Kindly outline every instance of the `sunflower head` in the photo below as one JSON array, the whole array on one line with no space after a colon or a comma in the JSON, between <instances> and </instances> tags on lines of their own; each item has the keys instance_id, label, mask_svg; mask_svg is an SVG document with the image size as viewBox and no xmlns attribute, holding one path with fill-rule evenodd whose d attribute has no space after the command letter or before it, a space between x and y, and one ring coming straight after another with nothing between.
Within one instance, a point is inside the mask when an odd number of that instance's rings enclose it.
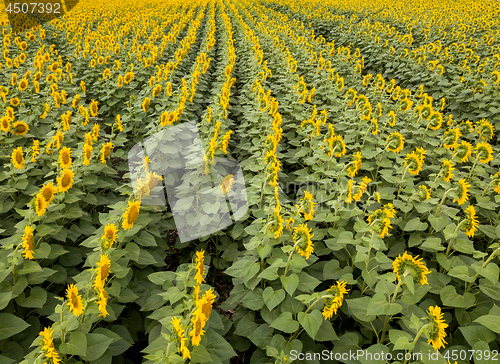
<instances>
[{"instance_id":1,"label":"sunflower head","mask_svg":"<svg viewBox=\"0 0 500 364\"><path fill-rule=\"evenodd\" d=\"M490 162L493 158L493 150L490 144L486 142L479 142L476 146L475 150L478 158L481 163L486 164Z\"/></svg>"},{"instance_id":2,"label":"sunflower head","mask_svg":"<svg viewBox=\"0 0 500 364\"><path fill-rule=\"evenodd\" d=\"M426 275L430 273L430 272L422 261L422 258L416 259L419 257L413 257L406 252L402 255L398 256L393 263L393 271L396 275L397 281L401 280L401 277L407 276L408 274L412 276L415 283L418 283L422 285L428 284Z\"/></svg>"},{"instance_id":3,"label":"sunflower head","mask_svg":"<svg viewBox=\"0 0 500 364\"><path fill-rule=\"evenodd\" d=\"M420 185L417 190L417 195L420 201L425 201L431 197L430 193L430 189L426 186L424 185Z\"/></svg>"},{"instance_id":4,"label":"sunflower head","mask_svg":"<svg viewBox=\"0 0 500 364\"><path fill-rule=\"evenodd\" d=\"M12 126L12 133L16 135L23 135L27 134L29 130L29 126L23 121L16 121Z\"/></svg>"},{"instance_id":5,"label":"sunflower head","mask_svg":"<svg viewBox=\"0 0 500 364\"><path fill-rule=\"evenodd\" d=\"M443 318L440 307L436 306L430 306L428 314L429 320L431 324L431 331L430 329L428 344L431 344L435 350L438 350L443 347L448 343L443 339L447 336L445 330L449 325L446 324Z\"/></svg>"},{"instance_id":6,"label":"sunflower head","mask_svg":"<svg viewBox=\"0 0 500 364\"><path fill-rule=\"evenodd\" d=\"M43 186L40 191L40 194L42 194L48 204L50 204L51 203L53 199L55 194L57 193L57 189L53 184L53 182L49 182L49 183Z\"/></svg>"},{"instance_id":7,"label":"sunflower head","mask_svg":"<svg viewBox=\"0 0 500 364\"><path fill-rule=\"evenodd\" d=\"M450 181L453 177L454 176L452 172L455 168L454 167L454 163L447 159L446 159L442 161L442 165L441 170L442 175L445 182L450 182Z\"/></svg>"},{"instance_id":8,"label":"sunflower head","mask_svg":"<svg viewBox=\"0 0 500 364\"><path fill-rule=\"evenodd\" d=\"M314 248L313 244L311 240L314 235L315 234L311 234L312 229L308 229L305 224L301 224L294 228L293 240L294 240L295 247L299 254L307 259L308 259L310 255L314 252Z\"/></svg>"},{"instance_id":9,"label":"sunflower head","mask_svg":"<svg viewBox=\"0 0 500 364\"><path fill-rule=\"evenodd\" d=\"M404 143L405 139L400 133L396 131L396 132L392 133L387 137L386 142L386 148L390 151L397 153L401 152L404 147Z\"/></svg>"},{"instance_id":10,"label":"sunflower head","mask_svg":"<svg viewBox=\"0 0 500 364\"><path fill-rule=\"evenodd\" d=\"M460 179L456 187L457 191L457 195L460 197L457 199L453 199L453 202L457 202L459 206L460 205L466 202L469 198L468 192L471 185L465 181L465 179L461 178L463 179Z\"/></svg>"},{"instance_id":11,"label":"sunflower head","mask_svg":"<svg viewBox=\"0 0 500 364\"><path fill-rule=\"evenodd\" d=\"M231 190L235 182L234 177L232 174L228 174L230 175L225 176L220 186L221 190L224 195Z\"/></svg>"},{"instance_id":12,"label":"sunflower head","mask_svg":"<svg viewBox=\"0 0 500 364\"><path fill-rule=\"evenodd\" d=\"M25 163L24 155L23 154L22 147L19 147L14 149L12 155L11 154L11 159L13 166L17 169L22 169Z\"/></svg>"}]
</instances>

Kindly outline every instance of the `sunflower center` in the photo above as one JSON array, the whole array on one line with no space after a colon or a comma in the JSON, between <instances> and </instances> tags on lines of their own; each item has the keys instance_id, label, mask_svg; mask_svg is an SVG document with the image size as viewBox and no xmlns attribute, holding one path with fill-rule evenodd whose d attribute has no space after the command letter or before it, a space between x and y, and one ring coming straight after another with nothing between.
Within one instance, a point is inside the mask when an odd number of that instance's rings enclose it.
<instances>
[{"instance_id":1,"label":"sunflower center","mask_svg":"<svg viewBox=\"0 0 500 364\"><path fill-rule=\"evenodd\" d=\"M43 195L46 201L50 201L52 199L53 193L51 189L48 188L44 189L43 194Z\"/></svg>"},{"instance_id":2,"label":"sunflower center","mask_svg":"<svg viewBox=\"0 0 500 364\"><path fill-rule=\"evenodd\" d=\"M65 187L69 186L71 182L71 176L67 174L65 174L62 179L62 186Z\"/></svg>"},{"instance_id":3,"label":"sunflower center","mask_svg":"<svg viewBox=\"0 0 500 364\"><path fill-rule=\"evenodd\" d=\"M138 218L139 212L138 208L136 206L132 206L129 212L128 217L128 222L129 224L133 224L136 220Z\"/></svg>"}]
</instances>

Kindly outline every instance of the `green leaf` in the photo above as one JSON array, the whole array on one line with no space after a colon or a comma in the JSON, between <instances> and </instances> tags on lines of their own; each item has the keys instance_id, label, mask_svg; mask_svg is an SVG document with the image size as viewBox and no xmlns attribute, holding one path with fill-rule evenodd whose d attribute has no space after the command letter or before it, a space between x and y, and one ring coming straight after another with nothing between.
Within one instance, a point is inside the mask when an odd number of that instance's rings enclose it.
<instances>
[{"instance_id":1,"label":"green leaf","mask_svg":"<svg viewBox=\"0 0 500 364\"><path fill-rule=\"evenodd\" d=\"M445 248L441 243L441 239L437 238L428 238L419 246L422 250L434 252L435 251L440 251L445 250Z\"/></svg>"},{"instance_id":2,"label":"green leaf","mask_svg":"<svg viewBox=\"0 0 500 364\"><path fill-rule=\"evenodd\" d=\"M212 362L213 361L209 353L204 346L200 345L196 345L198 346L194 346L190 354L191 356L191 362L194 363Z\"/></svg>"},{"instance_id":3,"label":"green leaf","mask_svg":"<svg viewBox=\"0 0 500 364\"><path fill-rule=\"evenodd\" d=\"M258 288L254 290L249 292L241 301L244 306L252 310L257 311L255 310L260 310L264 304L263 295L263 290L260 288Z\"/></svg>"},{"instance_id":4,"label":"green leaf","mask_svg":"<svg viewBox=\"0 0 500 364\"><path fill-rule=\"evenodd\" d=\"M446 227L449 223L450 222L450 218L444 214L440 214L438 218L437 218L433 215L428 216L428 219L435 231L439 232L440 231Z\"/></svg>"},{"instance_id":5,"label":"green leaf","mask_svg":"<svg viewBox=\"0 0 500 364\"><path fill-rule=\"evenodd\" d=\"M277 305L283 301L286 295L284 290L282 289L275 291L270 287L268 287L264 290L263 295L264 303L265 303L269 310L271 310L277 306Z\"/></svg>"},{"instance_id":6,"label":"green leaf","mask_svg":"<svg viewBox=\"0 0 500 364\"><path fill-rule=\"evenodd\" d=\"M274 330L274 329L267 324L261 324L256 330L251 333L248 337L255 345L262 349L266 348L266 347L272 338L272 334Z\"/></svg>"},{"instance_id":7,"label":"green leaf","mask_svg":"<svg viewBox=\"0 0 500 364\"><path fill-rule=\"evenodd\" d=\"M331 322L327 320L322 320L322 323L314 339L316 341L330 341L337 340L338 338L334 329Z\"/></svg>"},{"instance_id":8,"label":"green leaf","mask_svg":"<svg viewBox=\"0 0 500 364\"><path fill-rule=\"evenodd\" d=\"M473 264L472 266L476 272L484 277L494 284L499 281L499 266L495 263L490 263L485 267L483 268L481 263L476 263L478 264Z\"/></svg>"},{"instance_id":9,"label":"green leaf","mask_svg":"<svg viewBox=\"0 0 500 364\"><path fill-rule=\"evenodd\" d=\"M297 288L299 283L299 278L296 273L292 273L289 277L281 276L280 275L280 279L284 288L289 295L293 297L293 294Z\"/></svg>"},{"instance_id":10,"label":"green leaf","mask_svg":"<svg viewBox=\"0 0 500 364\"><path fill-rule=\"evenodd\" d=\"M460 327L460 330L470 346L474 346L478 341L483 341L487 343L491 342L495 340L496 336L495 334L485 327L477 325L470 325L463 327L465 326Z\"/></svg>"},{"instance_id":11,"label":"green leaf","mask_svg":"<svg viewBox=\"0 0 500 364\"><path fill-rule=\"evenodd\" d=\"M448 275L452 276L453 277L458 278L466 282L474 282L475 278L475 274L474 270L470 267L464 265L461 265L453 267L448 271Z\"/></svg>"},{"instance_id":12,"label":"green leaf","mask_svg":"<svg viewBox=\"0 0 500 364\"><path fill-rule=\"evenodd\" d=\"M405 226L403 230L406 231L425 231L428 227L427 223L423 222L420 221L420 217L416 217L409 221L408 222Z\"/></svg>"},{"instance_id":13,"label":"green leaf","mask_svg":"<svg viewBox=\"0 0 500 364\"><path fill-rule=\"evenodd\" d=\"M87 352L87 339L86 335L82 332L75 331L71 333L70 341L66 343L62 343L59 347L59 351L64 354L74 355L85 356Z\"/></svg>"},{"instance_id":14,"label":"green leaf","mask_svg":"<svg viewBox=\"0 0 500 364\"><path fill-rule=\"evenodd\" d=\"M30 296L26 298L24 292L19 296L15 300L17 304L18 304L22 307L35 308L42 308L47 300L47 291L37 285L30 290Z\"/></svg>"},{"instance_id":15,"label":"green leaf","mask_svg":"<svg viewBox=\"0 0 500 364\"><path fill-rule=\"evenodd\" d=\"M477 322L494 332L498 334L500 333L500 316L494 315L482 315L473 322Z\"/></svg>"},{"instance_id":16,"label":"green leaf","mask_svg":"<svg viewBox=\"0 0 500 364\"><path fill-rule=\"evenodd\" d=\"M376 293L370 300L370 302L367 308L367 315L394 315L402 311L402 306L396 303L391 303L387 302L385 295L381 293Z\"/></svg>"},{"instance_id":17,"label":"green leaf","mask_svg":"<svg viewBox=\"0 0 500 364\"><path fill-rule=\"evenodd\" d=\"M107 335L92 333L86 334L87 342L87 351L86 355L82 356L82 359L89 361L97 360L99 358L104 354L113 340L113 339L106 336Z\"/></svg>"},{"instance_id":18,"label":"green leaf","mask_svg":"<svg viewBox=\"0 0 500 364\"><path fill-rule=\"evenodd\" d=\"M323 316L319 310L314 310L310 313L298 312L298 321L306 331L312 339L314 339L323 321Z\"/></svg>"},{"instance_id":19,"label":"green leaf","mask_svg":"<svg viewBox=\"0 0 500 364\"><path fill-rule=\"evenodd\" d=\"M207 350L212 358L218 358L222 362L229 361L230 358L237 355L229 343L219 334L211 330L210 330L205 333L205 335L207 342L205 346Z\"/></svg>"},{"instance_id":20,"label":"green leaf","mask_svg":"<svg viewBox=\"0 0 500 364\"><path fill-rule=\"evenodd\" d=\"M409 344L412 340L413 342L413 337L408 333L404 331L398 330L389 330L389 340L395 345L393 349L394 350L406 350L410 348L404 347L400 347L405 345L407 343Z\"/></svg>"},{"instance_id":21,"label":"green leaf","mask_svg":"<svg viewBox=\"0 0 500 364\"><path fill-rule=\"evenodd\" d=\"M1 321L0 330L0 340L2 340L12 336L21 332L31 325L20 318L12 314L8 313L0 313L0 323Z\"/></svg>"},{"instance_id":22,"label":"green leaf","mask_svg":"<svg viewBox=\"0 0 500 364\"><path fill-rule=\"evenodd\" d=\"M271 327L284 332L287 333L292 333L296 331L299 327L299 322L295 321L292 316L292 312L284 312L279 316L271 323Z\"/></svg>"},{"instance_id":23,"label":"green leaf","mask_svg":"<svg viewBox=\"0 0 500 364\"><path fill-rule=\"evenodd\" d=\"M454 307L458 307L465 308L472 306L475 302L475 296L469 292L465 292L463 296L458 294L457 294L456 290L454 286L449 285L440 290L440 295L443 305Z\"/></svg>"},{"instance_id":24,"label":"green leaf","mask_svg":"<svg viewBox=\"0 0 500 364\"><path fill-rule=\"evenodd\" d=\"M351 299L345 299L348 306L350 313L359 320L366 322L370 322L376 319L376 315L372 315L367 313L367 308L370 302L371 298L367 296L359 298Z\"/></svg>"}]
</instances>

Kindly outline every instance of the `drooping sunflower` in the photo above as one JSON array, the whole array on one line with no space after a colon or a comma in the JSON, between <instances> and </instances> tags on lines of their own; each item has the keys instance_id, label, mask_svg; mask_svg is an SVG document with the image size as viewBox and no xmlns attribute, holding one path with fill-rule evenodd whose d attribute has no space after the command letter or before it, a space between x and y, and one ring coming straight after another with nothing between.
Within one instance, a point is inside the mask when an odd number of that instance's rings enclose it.
<instances>
[{"instance_id":1,"label":"drooping sunflower","mask_svg":"<svg viewBox=\"0 0 500 364\"><path fill-rule=\"evenodd\" d=\"M62 169L67 169L72 166L72 162L71 153L72 153L71 149L65 146L63 148L59 150L59 165L60 165Z\"/></svg>"},{"instance_id":2,"label":"drooping sunflower","mask_svg":"<svg viewBox=\"0 0 500 364\"><path fill-rule=\"evenodd\" d=\"M108 295L104 288L99 288L98 291L98 296L97 305L100 312L101 313L97 316L101 316L104 318L109 315L109 314L106 307L108 302Z\"/></svg>"},{"instance_id":3,"label":"drooping sunflower","mask_svg":"<svg viewBox=\"0 0 500 364\"><path fill-rule=\"evenodd\" d=\"M272 219L273 217L273 222L269 227L270 230L274 232L274 238L277 239L283 234L283 224L284 220L280 213L281 211L281 206L278 200L278 203L273 210Z\"/></svg>"},{"instance_id":4,"label":"drooping sunflower","mask_svg":"<svg viewBox=\"0 0 500 364\"><path fill-rule=\"evenodd\" d=\"M428 284L426 275L431 273L426 266L422 261L422 258L418 259L417 260L418 256L414 257L413 257L406 252L401 256L400 254L394 261L393 264L393 271L396 275L397 280L400 281L402 276L409 274L413 277L414 282L423 285Z\"/></svg>"},{"instance_id":5,"label":"drooping sunflower","mask_svg":"<svg viewBox=\"0 0 500 364\"><path fill-rule=\"evenodd\" d=\"M61 176L57 178L59 192L65 192L69 190L72 186L74 181L73 178L75 174L72 169L64 169L61 174Z\"/></svg>"},{"instance_id":6,"label":"drooping sunflower","mask_svg":"<svg viewBox=\"0 0 500 364\"><path fill-rule=\"evenodd\" d=\"M142 104L142 108L145 113L149 107L151 99L148 97L146 97L143 102Z\"/></svg>"},{"instance_id":7,"label":"drooping sunflower","mask_svg":"<svg viewBox=\"0 0 500 364\"><path fill-rule=\"evenodd\" d=\"M50 328L46 327L43 331L39 332L39 335L43 338L39 345L42 345L42 351L43 351L46 358L52 360L52 364L59 364L61 361L57 352L54 346L53 341L52 335L54 330Z\"/></svg>"},{"instance_id":8,"label":"drooping sunflower","mask_svg":"<svg viewBox=\"0 0 500 364\"><path fill-rule=\"evenodd\" d=\"M357 192L356 193L352 195L352 197L354 201L358 201L360 200L362 196L367 190L368 185L372 180L366 176L364 176L360 184L357 188Z\"/></svg>"},{"instance_id":9,"label":"drooping sunflower","mask_svg":"<svg viewBox=\"0 0 500 364\"><path fill-rule=\"evenodd\" d=\"M19 147L14 149L11 156L11 160L13 165L16 169L22 169L25 163L24 155L23 154L22 147Z\"/></svg>"},{"instance_id":10,"label":"drooping sunflower","mask_svg":"<svg viewBox=\"0 0 500 364\"><path fill-rule=\"evenodd\" d=\"M123 219L122 226L125 230L131 229L133 226L139 215L140 209L140 202L133 200L135 201L128 201L129 206L122 216Z\"/></svg>"},{"instance_id":11,"label":"drooping sunflower","mask_svg":"<svg viewBox=\"0 0 500 364\"><path fill-rule=\"evenodd\" d=\"M72 313L76 316L80 316L83 312L83 308L82 297L78 294L78 290L76 286L74 284L70 284L72 285L69 285L66 291L66 297L68 301L67 305Z\"/></svg>"},{"instance_id":12,"label":"drooping sunflower","mask_svg":"<svg viewBox=\"0 0 500 364\"><path fill-rule=\"evenodd\" d=\"M387 115L388 121L390 126L393 127L395 126L396 120L396 116L394 111L392 109Z\"/></svg>"},{"instance_id":13,"label":"drooping sunflower","mask_svg":"<svg viewBox=\"0 0 500 364\"><path fill-rule=\"evenodd\" d=\"M456 148L458 144L457 145L458 140L462 134L459 127L454 127L456 128L451 128L445 131L443 141L443 145L445 149L450 149L452 150Z\"/></svg>"},{"instance_id":14,"label":"drooping sunflower","mask_svg":"<svg viewBox=\"0 0 500 364\"><path fill-rule=\"evenodd\" d=\"M447 159L446 159L442 161L442 166L441 170L443 178L445 182L450 182L454 175L452 172L455 168L454 167L454 163Z\"/></svg>"},{"instance_id":15,"label":"drooping sunflower","mask_svg":"<svg viewBox=\"0 0 500 364\"><path fill-rule=\"evenodd\" d=\"M351 179L349 179L348 184L347 194L347 198L345 200L346 203L352 203L353 199L353 180Z\"/></svg>"},{"instance_id":16,"label":"drooping sunflower","mask_svg":"<svg viewBox=\"0 0 500 364\"><path fill-rule=\"evenodd\" d=\"M329 319L335 314L336 314L338 309L339 309L343 302L344 295L348 293L349 290L345 288L347 283L343 281L338 281L328 289L327 294L334 296L327 298L324 302L324 306L322 314L325 320Z\"/></svg>"},{"instance_id":17,"label":"drooping sunflower","mask_svg":"<svg viewBox=\"0 0 500 364\"><path fill-rule=\"evenodd\" d=\"M317 204L313 201L314 197L310 192L306 191L304 193L304 198L299 201L303 204L304 208L305 209L301 211L306 221L312 220L314 217L315 212L313 207Z\"/></svg>"},{"instance_id":18,"label":"drooping sunflower","mask_svg":"<svg viewBox=\"0 0 500 364\"><path fill-rule=\"evenodd\" d=\"M53 182L49 182L49 183L45 185L41 188L39 193L42 194L48 204L50 204L52 201L54 197L55 193L57 193L57 189L53 184Z\"/></svg>"},{"instance_id":19,"label":"drooping sunflower","mask_svg":"<svg viewBox=\"0 0 500 364\"><path fill-rule=\"evenodd\" d=\"M428 314L432 327L429 338L428 343L432 345L435 350L439 350L442 347L446 347L444 346L448 343L443 339L447 336L445 330L448 326L443 319L443 313L441 313L440 307L436 306L430 306Z\"/></svg>"},{"instance_id":20,"label":"drooping sunflower","mask_svg":"<svg viewBox=\"0 0 500 364\"><path fill-rule=\"evenodd\" d=\"M197 307L200 307L202 312L208 320L209 316L210 317L212 310L212 306L216 297L216 296L213 292L212 288L209 289L209 290L205 292L201 298L201 299L197 300L196 303Z\"/></svg>"},{"instance_id":21,"label":"drooping sunflower","mask_svg":"<svg viewBox=\"0 0 500 364\"><path fill-rule=\"evenodd\" d=\"M183 360L187 359L187 358L191 359L191 357L189 349L187 348L185 342L186 344L187 339L184 334L184 330L182 327L181 323L181 319L177 317L171 318L171 322L177 335L179 345L178 348L178 353L182 354Z\"/></svg>"},{"instance_id":22,"label":"drooping sunflower","mask_svg":"<svg viewBox=\"0 0 500 364\"><path fill-rule=\"evenodd\" d=\"M29 126L23 121L16 121L12 126L12 133L16 135L23 135L27 134L29 130Z\"/></svg>"},{"instance_id":23,"label":"drooping sunflower","mask_svg":"<svg viewBox=\"0 0 500 364\"><path fill-rule=\"evenodd\" d=\"M404 163L407 167L407 168L411 175L415 175L419 174L421 170L423 165L423 161L421 157L415 151L411 151L405 158L405 162Z\"/></svg>"},{"instance_id":24,"label":"drooping sunflower","mask_svg":"<svg viewBox=\"0 0 500 364\"><path fill-rule=\"evenodd\" d=\"M116 241L116 236L118 231L118 227L115 224L111 223L105 225L103 234L101 238L105 241L104 246L106 249L111 247Z\"/></svg>"},{"instance_id":25,"label":"drooping sunflower","mask_svg":"<svg viewBox=\"0 0 500 364\"><path fill-rule=\"evenodd\" d=\"M349 167L347 169L348 174L351 178L355 177L357 173L361 167L362 163L362 154L359 150L357 152L353 154L353 159L350 163Z\"/></svg>"},{"instance_id":26,"label":"drooping sunflower","mask_svg":"<svg viewBox=\"0 0 500 364\"><path fill-rule=\"evenodd\" d=\"M33 260L34 258L33 253L34 246L33 241L33 237L34 237L33 233L35 229L32 227L28 225L29 226L25 226L24 233L22 237L22 246L24 250L23 253L23 257L26 259Z\"/></svg>"},{"instance_id":27,"label":"drooping sunflower","mask_svg":"<svg viewBox=\"0 0 500 364\"><path fill-rule=\"evenodd\" d=\"M417 190L417 195L420 201L425 201L431 197L430 193L430 189L426 186L424 185L420 185Z\"/></svg>"},{"instance_id":28,"label":"drooping sunflower","mask_svg":"<svg viewBox=\"0 0 500 364\"><path fill-rule=\"evenodd\" d=\"M457 202L459 206L460 205L466 202L469 198L468 192L471 185L465 181L465 179L461 178L463 179L460 179L456 188L457 188L457 194L459 197L459 199L453 199L453 202Z\"/></svg>"},{"instance_id":29,"label":"drooping sunflower","mask_svg":"<svg viewBox=\"0 0 500 364\"><path fill-rule=\"evenodd\" d=\"M386 148L390 151L397 153L401 152L404 147L404 143L405 139L400 133L396 131L396 132L392 133L387 137L386 142Z\"/></svg>"},{"instance_id":30,"label":"drooping sunflower","mask_svg":"<svg viewBox=\"0 0 500 364\"><path fill-rule=\"evenodd\" d=\"M490 144L486 142L479 142L476 146L475 151L477 154L478 158L481 163L486 164L490 162L493 158L493 150Z\"/></svg>"},{"instance_id":31,"label":"drooping sunflower","mask_svg":"<svg viewBox=\"0 0 500 364\"><path fill-rule=\"evenodd\" d=\"M311 234L312 229L308 229L306 224L301 224L294 228L293 240L296 249L300 255L308 259L310 255L314 252L314 246L311 240L314 235L315 234Z\"/></svg>"},{"instance_id":32,"label":"drooping sunflower","mask_svg":"<svg viewBox=\"0 0 500 364\"><path fill-rule=\"evenodd\" d=\"M494 135L494 127L489 121L485 119L482 119L476 122L476 132L480 135L482 139L487 141L492 139Z\"/></svg>"},{"instance_id":33,"label":"drooping sunflower","mask_svg":"<svg viewBox=\"0 0 500 364\"><path fill-rule=\"evenodd\" d=\"M475 232L476 231L479 224L477 219L476 218L476 212L474 206L470 205L465 209L465 221L466 221L464 225L466 230L465 232L468 237L473 237Z\"/></svg>"}]
</instances>

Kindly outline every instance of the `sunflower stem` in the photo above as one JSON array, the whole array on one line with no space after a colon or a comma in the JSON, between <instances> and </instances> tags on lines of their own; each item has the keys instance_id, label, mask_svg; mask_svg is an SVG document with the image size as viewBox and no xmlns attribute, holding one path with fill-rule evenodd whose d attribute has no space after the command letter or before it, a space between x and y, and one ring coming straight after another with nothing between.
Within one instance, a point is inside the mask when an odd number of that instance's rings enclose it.
<instances>
[{"instance_id":1,"label":"sunflower stem","mask_svg":"<svg viewBox=\"0 0 500 364\"><path fill-rule=\"evenodd\" d=\"M447 247L445 254L446 257L448 257L450 249L451 249L452 243L455 238L454 236L458 231L461 226L467 221L465 220L464 220L458 224L453 234L451 235L453 236L450 240Z\"/></svg>"},{"instance_id":2,"label":"sunflower stem","mask_svg":"<svg viewBox=\"0 0 500 364\"><path fill-rule=\"evenodd\" d=\"M482 197L484 197L485 194L489 188L494 182L495 181L491 181L486 187L483 192L481 196Z\"/></svg>"},{"instance_id":3,"label":"sunflower stem","mask_svg":"<svg viewBox=\"0 0 500 364\"><path fill-rule=\"evenodd\" d=\"M386 315L383 325L382 330L382 334L381 334L379 343L383 343L384 339L385 339L386 329L388 324L390 320L390 316L388 315ZM399 289L403 283L402 279L401 278L396 286L396 287L391 300L391 304L394 303L397 296L397 291L398 293ZM403 275L404 276L406 276L408 274L408 270L407 269Z\"/></svg>"},{"instance_id":4,"label":"sunflower stem","mask_svg":"<svg viewBox=\"0 0 500 364\"><path fill-rule=\"evenodd\" d=\"M378 172L380 168L381 163L384 157L385 151L386 153L386 149L385 147L383 151L382 151L380 159L377 164L377 168L374 176L374 180L376 183L378 176Z\"/></svg>"},{"instance_id":5,"label":"sunflower stem","mask_svg":"<svg viewBox=\"0 0 500 364\"><path fill-rule=\"evenodd\" d=\"M445 192L440 203L437 208L434 216L437 217L438 215L439 210L441 207L449 192L450 192L457 189L455 188L451 188L446 191Z\"/></svg>"},{"instance_id":6,"label":"sunflower stem","mask_svg":"<svg viewBox=\"0 0 500 364\"><path fill-rule=\"evenodd\" d=\"M500 247L493 251L486 261L482 264L482 268L484 269L496 255L499 251L500 253ZM466 283L466 287L465 292L469 292L471 289L474 283L479 276L479 273L476 273L475 277L473 281L467 284L467 281Z\"/></svg>"},{"instance_id":7,"label":"sunflower stem","mask_svg":"<svg viewBox=\"0 0 500 364\"><path fill-rule=\"evenodd\" d=\"M467 178L467 181L469 181L473 171L476 165L479 158L479 154L477 154L474 162L473 165L470 170L469 174Z\"/></svg>"},{"instance_id":8,"label":"sunflower stem","mask_svg":"<svg viewBox=\"0 0 500 364\"><path fill-rule=\"evenodd\" d=\"M421 140L419 146L419 148L421 148L424 140L426 136L426 134L429 128L430 124L430 121L427 125L427 126L424 132Z\"/></svg>"},{"instance_id":9,"label":"sunflower stem","mask_svg":"<svg viewBox=\"0 0 500 364\"><path fill-rule=\"evenodd\" d=\"M398 189L397 196L397 200L399 197L403 181L406 174L408 170L408 165L407 165L402 176Z\"/></svg>"},{"instance_id":10,"label":"sunflower stem","mask_svg":"<svg viewBox=\"0 0 500 364\"><path fill-rule=\"evenodd\" d=\"M288 271L291 258L294 252L296 247L298 246L298 242L297 241L294 245L292 250L290 251L286 266L285 265L284 277L286 277Z\"/></svg>"},{"instance_id":11,"label":"sunflower stem","mask_svg":"<svg viewBox=\"0 0 500 364\"><path fill-rule=\"evenodd\" d=\"M428 323L422 326L415 337L412 344L415 345L422 334L425 328L432 324ZM406 355L405 354L405 359L403 363L404 364L406 364L408 361L408 359L406 359ZM410 354L412 351L412 349L410 349L407 354Z\"/></svg>"}]
</instances>

